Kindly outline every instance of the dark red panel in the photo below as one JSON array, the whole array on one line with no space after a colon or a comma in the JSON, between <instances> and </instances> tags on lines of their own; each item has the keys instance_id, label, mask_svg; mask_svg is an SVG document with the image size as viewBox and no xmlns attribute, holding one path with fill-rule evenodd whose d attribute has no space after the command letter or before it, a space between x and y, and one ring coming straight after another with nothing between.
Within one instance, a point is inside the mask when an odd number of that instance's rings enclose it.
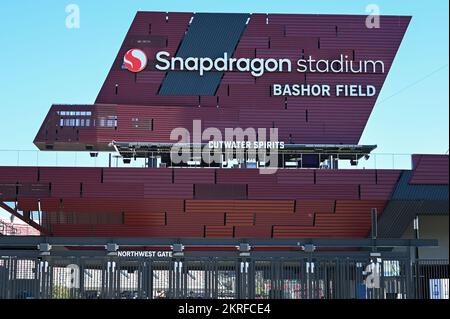
<instances>
[{"instance_id":1,"label":"dark red panel","mask_svg":"<svg viewBox=\"0 0 450 319\"><path fill-rule=\"evenodd\" d=\"M37 211L39 210L38 199L36 198L19 198L17 202L18 206L18 209L24 211Z\"/></svg>"},{"instance_id":2,"label":"dark red panel","mask_svg":"<svg viewBox=\"0 0 450 319\"><path fill-rule=\"evenodd\" d=\"M412 155L413 167L413 174L409 182L411 184L448 184L449 180L449 159L448 155Z\"/></svg>"},{"instance_id":3,"label":"dark red panel","mask_svg":"<svg viewBox=\"0 0 450 319\"><path fill-rule=\"evenodd\" d=\"M375 184L376 182L375 170L364 170L316 170L316 184L340 184L342 185L347 184L351 185L360 184Z\"/></svg>"},{"instance_id":4,"label":"dark red panel","mask_svg":"<svg viewBox=\"0 0 450 319\"><path fill-rule=\"evenodd\" d=\"M0 181L1 183L32 182L37 182L38 176L38 169L34 167L0 167Z\"/></svg>"},{"instance_id":5,"label":"dark red panel","mask_svg":"<svg viewBox=\"0 0 450 319\"><path fill-rule=\"evenodd\" d=\"M278 184L305 184L310 185L314 184L314 171L312 170L285 169L284 169L279 169L281 170L278 170L276 175Z\"/></svg>"},{"instance_id":6,"label":"dark red panel","mask_svg":"<svg viewBox=\"0 0 450 319\"><path fill-rule=\"evenodd\" d=\"M165 213L139 213L128 212L124 213L124 223L125 225L136 226L164 226L166 223L166 218Z\"/></svg>"},{"instance_id":7,"label":"dark red panel","mask_svg":"<svg viewBox=\"0 0 450 319\"><path fill-rule=\"evenodd\" d=\"M226 213L226 225L233 226L251 226L255 224L255 214L253 213Z\"/></svg>"},{"instance_id":8,"label":"dark red panel","mask_svg":"<svg viewBox=\"0 0 450 319\"><path fill-rule=\"evenodd\" d=\"M206 226L205 237L209 237L224 238L233 237L233 227L231 226Z\"/></svg>"},{"instance_id":9,"label":"dark red panel","mask_svg":"<svg viewBox=\"0 0 450 319\"><path fill-rule=\"evenodd\" d=\"M195 184L195 199L246 199L247 195L247 185L243 184Z\"/></svg>"},{"instance_id":10,"label":"dark red panel","mask_svg":"<svg viewBox=\"0 0 450 319\"><path fill-rule=\"evenodd\" d=\"M109 197L132 198L144 198L144 184L128 183L87 183L83 185L83 197Z\"/></svg>"},{"instance_id":11,"label":"dark red panel","mask_svg":"<svg viewBox=\"0 0 450 319\"><path fill-rule=\"evenodd\" d=\"M103 168L103 182L106 183L151 183L163 184L172 183L172 169L166 169L160 168L156 169L149 168L144 170L139 168Z\"/></svg>"},{"instance_id":12,"label":"dark red panel","mask_svg":"<svg viewBox=\"0 0 450 319\"><path fill-rule=\"evenodd\" d=\"M318 184L310 185L299 185L293 187L289 185L265 184L260 183L256 184L249 184L248 189L248 199L288 199L292 198L305 199L358 199L358 185L342 184L332 184L316 185Z\"/></svg>"},{"instance_id":13,"label":"dark red panel","mask_svg":"<svg viewBox=\"0 0 450 319\"><path fill-rule=\"evenodd\" d=\"M58 182L73 181L84 182L101 183L101 168L83 168L79 167L75 168L69 167L39 167L40 175L39 182Z\"/></svg>"},{"instance_id":14,"label":"dark red panel","mask_svg":"<svg viewBox=\"0 0 450 319\"><path fill-rule=\"evenodd\" d=\"M206 214L202 213L193 213L191 212L187 213L181 212L183 213L177 213L167 212L167 225L188 225L192 224L199 225L204 225L223 226L225 223L225 213L210 213Z\"/></svg>"},{"instance_id":15,"label":"dark red panel","mask_svg":"<svg viewBox=\"0 0 450 319\"><path fill-rule=\"evenodd\" d=\"M276 212L277 214L288 213L292 213L294 210L294 200L186 200L186 212L210 213L213 212L242 213L246 212L253 213L271 213Z\"/></svg>"}]
</instances>

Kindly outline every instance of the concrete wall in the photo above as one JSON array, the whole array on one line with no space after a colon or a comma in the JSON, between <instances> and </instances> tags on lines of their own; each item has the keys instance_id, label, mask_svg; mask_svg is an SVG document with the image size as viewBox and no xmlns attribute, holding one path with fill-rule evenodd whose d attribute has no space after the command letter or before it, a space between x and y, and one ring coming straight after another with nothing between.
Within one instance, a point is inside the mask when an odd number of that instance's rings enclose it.
<instances>
[{"instance_id":1,"label":"concrete wall","mask_svg":"<svg viewBox=\"0 0 450 319\"><path fill-rule=\"evenodd\" d=\"M445 216L419 216L419 234L421 239L437 239L439 242L439 247L431 248L423 247L425 248L419 248L419 257L423 259L449 259L449 215ZM414 238L413 223L411 223L401 238L410 239Z\"/></svg>"}]
</instances>

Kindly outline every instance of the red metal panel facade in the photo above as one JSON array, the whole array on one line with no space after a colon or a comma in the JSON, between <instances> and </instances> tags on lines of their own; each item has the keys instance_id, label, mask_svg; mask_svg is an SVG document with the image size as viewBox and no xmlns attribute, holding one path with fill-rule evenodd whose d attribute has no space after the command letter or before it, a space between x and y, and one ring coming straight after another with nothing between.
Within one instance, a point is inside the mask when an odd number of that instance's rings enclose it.
<instances>
[{"instance_id":1,"label":"red metal panel facade","mask_svg":"<svg viewBox=\"0 0 450 319\"><path fill-rule=\"evenodd\" d=\"M0 167L0 183L33 182L38 182L38 169L34 167Z\"/></svg>"},{"instance_id":2,"label":"red metal panel facade","mask_svg":"<svg viewBox=\"0 0 450 319\"><path fill-rule=\"evenodd\" d=\"M449 178L449 159L447 155L412 155L413 167L413 174L409 183L412 184L448 184Z\"/></svg>"},{"instance_id":3,"label":"red metal panel facade","mask_svg":"<svg viewBox=\"0 0 450 319\"><path fill-rule=\"evenodd\" d=\"M266 73L260 77L234 71L226 72L214 96L160 96L158 90L167 73L155 69L155 53L163 50L175 55L195 13L138 12L128 32L93 106L57 105L52 107L35 139L35 144L43 150L48 143L56 149L83 149L88 144L99 150L108 149L108 143L114 140L120 142L170 142L170 132L177 127L183 127L192 132L192 123L194 119L202 120L204 127L215 127L222 131L228 127L279 128L279 141L306 144L357 144L394 59L410 20L407 16L382 16L380 29L370 29L366 27L366 16L336 15L316 15L252 14L233 54L234 58L289 58L292 62L294 72ZM346 84L375 85L377 92L374 97L342 97L273 96L271 86L275 84L330 84L334 94L334 84ZM364 60L382 60L385 66L385 72L357 74L349 73L301 73L295 71L297 59L310 56L315 59L338 59L342 54L356 62ZM149 61L147 68L136 75L122 68L124 53L132 48L139 48L147 54ZM91 115L82 117L90 120L90 126L70 127L58 127L62 117L56 112L65 110L80 111L92 111ZM117 118L117 128L98 126L109 117ZM307 110L309 119L304 116Z\"/></svg>"},{"instance_id":4,"label":"red metal panel facade","mask_svg":"<svg viewBox=\"0 0 450 319\"><path fill-rule=\"evenodd\" d=\"M143 168L139 169L107 168L38 168L30 167L22 176L25 181L30 180L29 174L44 179L51 187L48 194L37 197L8 195L10 200L17 201L19 209L26 211L38 211L39 203L44 217L44 226L48 227L53 235L66 236L100 236L213 237L287 238L306 237L365 237L370 231L370 208L377 208L380 215L402 171L378 170L361 170L279 169L275 174L265 175L254 169ZM244 198L224 199L220 191L206 193L205 189L219 189L229 187L240 191L230 195ZM194 193L196 185L202 185L199 189L209 199L198 199ZM70 178L65 178L64 169Z\"/></svg>"}]
</instances>

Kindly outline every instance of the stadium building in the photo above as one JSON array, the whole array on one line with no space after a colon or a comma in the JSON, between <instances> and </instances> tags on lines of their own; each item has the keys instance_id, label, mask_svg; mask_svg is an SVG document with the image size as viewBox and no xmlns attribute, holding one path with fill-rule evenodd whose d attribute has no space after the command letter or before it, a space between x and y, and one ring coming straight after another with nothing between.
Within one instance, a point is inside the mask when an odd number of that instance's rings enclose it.
<instances>
[{"instance_id":1,"label":"stadium building","mask_svg":"<svg viewBox=\"0 0 450 319\"><path fill-rule=\"evenodd\" d=\"M190 298L361 298L448 298L448 155L413 154L409 159L410 169L366 167L377 145L359 145L361 136L410 22L407 16L381 16L379 28L368 28L365 16L348 15L247 14L138 12L134 19L93 105L52 105L33 142L43 152L85 152L85 157L106 158L98 167L0 166L0 207L39 231L42 236L0 236L0 298ZM236 142L228 149L226 141Z\"/></svg>"}]
</instances>

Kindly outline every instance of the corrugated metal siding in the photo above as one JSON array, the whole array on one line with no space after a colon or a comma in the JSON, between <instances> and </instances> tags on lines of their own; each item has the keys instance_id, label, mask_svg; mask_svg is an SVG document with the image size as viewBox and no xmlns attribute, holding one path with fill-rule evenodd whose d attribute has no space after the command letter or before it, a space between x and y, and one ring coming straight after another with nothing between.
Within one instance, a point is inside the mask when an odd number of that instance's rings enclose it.
<instances>
[{"instance_id":1,"label":"corrugated metal siding","mask_svg":"<svg viewBox=\"0 0 450 319\"><path fill-rule=\"evenodd\" d=\"M186 200L186 212L210 213L215 212L240 213L248 212L251 213L272 213L276 212L277 214L288 213L292 213L294 210L294 201L290 200Z\"/></svg>"},{"instance_id":2,"label":"corrugated metal siding","mask_svg":"<svg viewBox=\"0 0 450 319\"><path fill-rule=\"evenodd\" d=\"M44 211L48 212L57 211L61 209L61 202L59 198L42 198L40 199L41 203L41 209Z\"/></svg>"},{"instance_id":3,"label":"corrugated metal siding","mask_svg":"<svg viewBox=\"0 0 450 319\"><path fill-rule=\"evenodd\" d=\"M273 231L274 238L288 238L297 237L301 238L310 237L362 237L366 236L370 229L371 220L371 216L370 212L371 208L377 208L380 214L385 204L385 201L365 201L357 200L347 201L337 200L334 211L330 212L314 212L315 217L314 224L309 225L292 222L288 224L274 222Z\"/></svg>"},{"instance_id":4,"label":"corrugated metal siding","mask_svg":"<svg viewBox=\"0 0 450 319\"><path fill-rule=\"evenodd\" d=\"M51 194L55 197L75 197L79 198L81 193L81 183L76 181L72 181L69 179L66 181L57 181L52 183Z\"/></svg>"},{"instance_id":5,"label":"corrugated metal siding","mask_svg":"<svg viewBox=\"0 0 450 319\"><path fill-rule=\"evenodd\" d=\"M26 211L38 211L38 199L36 198L19 198L17 202L18 208L19 210Z\"/></svg>"},{"instance_id":6,"label":"corrugated metal siding","mask_svg":"<svg viewBox=\"0 0 450 319\"><path fill-rule=\"evenodd\" d=\"M366 237L370 230L370 209L376 207L381 214L401 171L373 170L329 171L323 174L321 170L282 170L272 175L263 175L254 169L131 169L113 168L103 169L67 168L70 179L65 179L64 168L44 168L46 183L23 183L23 192L34 195L18 195L18 206L25 210L37 210L37 200L40 199L42 211L46 214L46 222L60 235L127 236L184 237L204 237L207 231L210 236L230 236L231 228L235 237L269 237L282 238L315 237ZM396 188L396 196L407 196L409 200L421 204L414 210L421 214L448 213L448 185L408 185L412 171L406 171L402 176ZM208 188L217 188L217 197L212 191L208 200L194 199L194 188L196 184ZM244 199L220 199L223 189L240 189L239 196L243 196L243 190L248 187L249 192ZM403 212L395 213L393 217L381 215L379 224L384 225L383 217L402 225L409 221L396 221ZM46 193L39 191L33 192L32 185L43 186ZM321 184L314 184L314 175L321 175ZM26 181L30 176L24 173L23 177ZM197 176L199 181L207 182L197 184ZM99 223L94 227L89 223ZM81 225L89 225L85 230ZM48 193L49 184L53 185ZM398 233L402 228L393 231Z\"/></svg>"},{"instance_id":7,"label":"corrugated metal siding","mask_svg":"<svg viewBox=\"0 0 450 319\"><path fill-rule=\"evenodd\" d=\"M232 226L206 226L205 235L205 237L222 238L226 238L233 237L233 233L234 231Z\"/></svg>"},{"instance_id":8,"label":"corrugated metal siding","mask_svg":"<svg viewBox=\"0 0 450 319\"><path fill-rule=\"evenodd\" d=\"M397 238L401 237L411 222L418 213L421 206L421 202L417 201L401 201L393 200L388 203L385 210L381 216L378 221L378 236L382 238Z\"/></svg>"},{"instance_id":9,"label":"corrugated metal siding","mask_svg":"<svg viewBox=\"0 0 450 319\"><path fill-rule=\"evenodd\" d=\"M247 199L247 185L243 184L221 184L223 185L217 184L195 184L194 198L197 199Z\"/></svg>"},{"instance_id":10,"label":"corrugated metal siding","mask_svg":"<svg viewBox=\"0 0 450 319\"><path fill-rule=\"evenodd\" d=\"M186 199L192 199L194 192L194 188L192 184L162 184L158 185L157 183L153 184L144 184L144 198L164 198L171 199L169 198Z\"/></svg>"},{"instance_id":11,"label":"corrugated metal siding","mask_svg":"<svg viewBox=\"0 0 450 319\"><path fill-rule=\"evenodd\" d=\"M412 160L414 165L413 169L413 173L409 182L411 184L444 184L448 185L449 179L449 155L413 155Z\"/></svg>"},{"instance_id":12,"label":"corrugated metal siding","mask_svg":"<svg viewBox=\"0 0 450 319\"><path fill-rule=\"evenodd\" d=\"M240 183L244 184L251 183L261 183L265 184L270 183L276 184L276 174L260 174L259 170L253 169L223 169L221 170L217 170L216 174L217 176L217 184L236 184Z\"/></svg>"},{"instance_id":13,"label":"corrugated metal siding","mask_svg":"<svg viewBox=\"0 0 450 319\"><path fill-rule=\"evenodd\" d=\"M226 213L226 225L235 226L250 226L254 225L255 219L255 214L253 213Z\"/></svg>"},{"instance_id":14,"label":"corrugated metal siding","mask_svg":"<svg viewBox=\"0 0 450 319\"><path fill-rule=\"evenodd\" d=\"M37 182L38 174L38 169L35 167L0 167L0 183L33 182Z\"/></svg>"},{"instance_id":15,"label":"corrugated metal siding","mask_svg":"<svg viewBox=\"0 0 450 319\"><path fill-rule=\"evenodd\" d=\"M375 184L375 170L318 170L316 173L316 183L320 185L335 184L333 185L340 184L342 185L347 184Z\"/></svg>"},{"instance_id":16,"label":"corrugated metal siding","mask_svg":"<svg viewBox=\"0 0 450 319\"><path fill-rule=\"evenodd\" d=\"M143 213L174 212L183 212L184 200L180 199L145 199L141 197L130 198L121 196L111 197L102 196L104 197L78 198L65 198L61 199L64 210L69 211L90 212L88 211L105 212L126 212ZM48 207L42 210L50 210ZM55 199L58 203L59 203L59 199Z\"/></svg>"},{"instance_id":17,"label":"corrugated metal siding","mask_svg":"<svg viewBox=\"0 0 450 319\"><path fill-rule=\"evenodd\" d=\"M263 199L267 198L280 199L288 199L292 198L305 199L358 199L358 185L337 184L319 185L316 184L312 185L300 185L293 187L289 185L263 184L257 183L259 184L249 184L248 189L248 199Z\"/></svg>"},{"instance_id":18,"label":"corrugated metal siding","mask_svg":"<svg viewBox=\"0 0 450 319\"><path fill-rule=\"evenodd\" d=\"M143 183L143 181L148 183L165 184L172 183L172 169L156 168L141 169L139 168L103 168L103 183Z\"/></svg>"},{"instance_id":19,"label":"corrugated metal siding","mask_svg":"<svg viewBox=\"0 0 450 319\"><path fill-rule=\"evenodd\" d=\"M235 237L238 238L271 238L272 236L272 225L263 226L259 225L260 226L235 226Z\"/></svg>"},{"instance_id":20,"label":"corrugated metal siding","mask_svg":"<svg viewBox=\"0 0 450 319\"><path fill-rule=\"evenodd\" d=\"M376 172L377 184L380 185L391 185L395 186L397 183L401 175L402 171L400 170L389 170L383 169L385 170L377 170Z\"/></svg>"},{"instance_id":21,"label":"corrugated metal siding","mask_svg":"<svg viewBox=\"0 0 450 319\"><path fill-rule=\"evenodd\" d=\"M184 225L197 224L204 225L223 226L225 223L225 213L198 213L188 212L190 213L182 212L177 213L169 212L167 214L167 225Z\"/></svg>"},{"instance_id":22,"label":"corrugated metal siding","mask_svg":"<svg viewBox=\"0 0 450 319\"><path fill-rule=\"evenodd\" d=\"M368 230L359 228L355 229L352 227L343 227L341 224L339 227L335 227L331 226L318 228L313 226L308 227L302 226L273 226L273 238L318 238L322 237L327 238L341 238L350 237L359 238L367 236Z\"/></svg>"},{"instance_id":23,"label":"corrugated metal siding","mask_svg":"<svg viewBox=\"0 0 450 319\"><path fill-rule=\"evenodd\" d=\"M124 215L124 223L125 225L136 226L164 226L166 223L166 217L165 213L140 213L126 212Z\"/></svg>"},{"instance_id":24,"label":"corrugated metal siding","mask_svg":"<svg viewBox=\"0 0 450 319\"><path fill-rule=\"evenodd\" d=\"M362 200L375 199L385 200L391 197L395 184L389 185L390 184L378 185L366 185L364 184L360 186L360 197Z\"/></svg>"},{"instance_id":25,"label":"corrugated metal siding","mask_svg":"<svg viewBox=\"0 0 450 319\"><path fill-rule=\"evenodd\" d=\"M101 168L84 168L76 167L78 168L66 167L40 167L39 170L40 177L39 180L41 182L54 182L61 181L59 182L72 181L96 183L101 183Z\"/></svg>"},{"instance_id":26,"label":"corrugated metal siding","mask_svg":"<svg viewBox=\"0 0 450 319\"><path fill-rule=\"evenodd\" d=\"M176 54L177 57L187 58L190 57L208 57L213 59L222 56L226 51L231 58L238 41L246 25L246 21L250 16L247 14L232 14L210 13L196 13ZM197 72L169 71L163 81L158 95L214 95L224 72L209 72L201 76Z\"/></svg>"},{"instance_id":27,"label":"corrugated metal siding","mask_svg":"<svg viewBox=\"0 0 450 319\"><path fill-rule=\"evenodd\" d=\"M167 237L167 234L177 234L178 237L203 237L204 233L204 227L199 225L167 226L135 226L113 225L103 225L100 227L97 225L90 225L84 224L76 225L54 224L52 229L54 236L72 236L76 237L91 236L113 236L118 237L122 236L127 237Z\"/></svg>"},{"instance_id":28,"label":"corrugated metal siding","mask_svg":"<svg viewBox=\"0 0 450 319\"><path fill-rule=\"evenodd\" d=\"M290 184L288 185L295 184L293 185L300 184L305 184L309 185L314 184L314 171L312 170L307 170L287 169L279 169L276 174L277 184Z\"/></svg>"},{"instance_id":29,"label":"corrugated metal siding","mask_svg":"<svg viewBox=\"0 0 450 319\"><path fill-rule=\"evenodd\" d=\"M413 171L404 171L394 191L392 198L394 200L448 200L449 194L448 179L447 181L447 185L413 185L408 183L413 175Z\"/></svg>"},{"instance_id":30,"label":"corrugated metal siding","mask_svg":"<svg viewBox=\"0 0 450 319\"><path fill-rule=\"evenodd\" d=\"M215 180L215 169L205 169L197 170L185 169L182 168L178 169L174 169L174 183L186 183L190 184L194 183L205 184L213 184Z\"/></svg>"},{"instance_id":31,"label":"corrugated metal siding","mask_svg":"<svg viewBox=\"0 0 450 319\"><path fill-rule=\"evenodd\" d=\"M83 185L83 197L103 197L107 196L111 197L128 198L144 198L144 184L126 183L87 183Z\"/></svg>"},{"instance_id":32,"label":"corrugated metal siding","mask_svg":"<svg viewBox=\"0 0 450 319\"><path fill-rule=\"evenodd\" d=\"M387 238L397 238L403 235L403 234L416 215L448 214L449 210L448 199L449 194L448 181L448 156L432 155L413 155L412 159L413 165L413 170L402 172L392 194L392 198L387 205L382 215L379 219L378 224L379 236Z\"/></svg>"},{"instance_id":33,"label":"corrugated metal siding","mask_svg":"<svg viewBox=\"0 0 450 319\"><path fill-rule=\"evenodd\" d=\"M258 227L262 226L283 225L290 225L309 226L313 226L315 213L309 214L296 213L290 214L279 214L274 213L270 214L255 214L255 226Z\"/></svg>"}]
</instances>

